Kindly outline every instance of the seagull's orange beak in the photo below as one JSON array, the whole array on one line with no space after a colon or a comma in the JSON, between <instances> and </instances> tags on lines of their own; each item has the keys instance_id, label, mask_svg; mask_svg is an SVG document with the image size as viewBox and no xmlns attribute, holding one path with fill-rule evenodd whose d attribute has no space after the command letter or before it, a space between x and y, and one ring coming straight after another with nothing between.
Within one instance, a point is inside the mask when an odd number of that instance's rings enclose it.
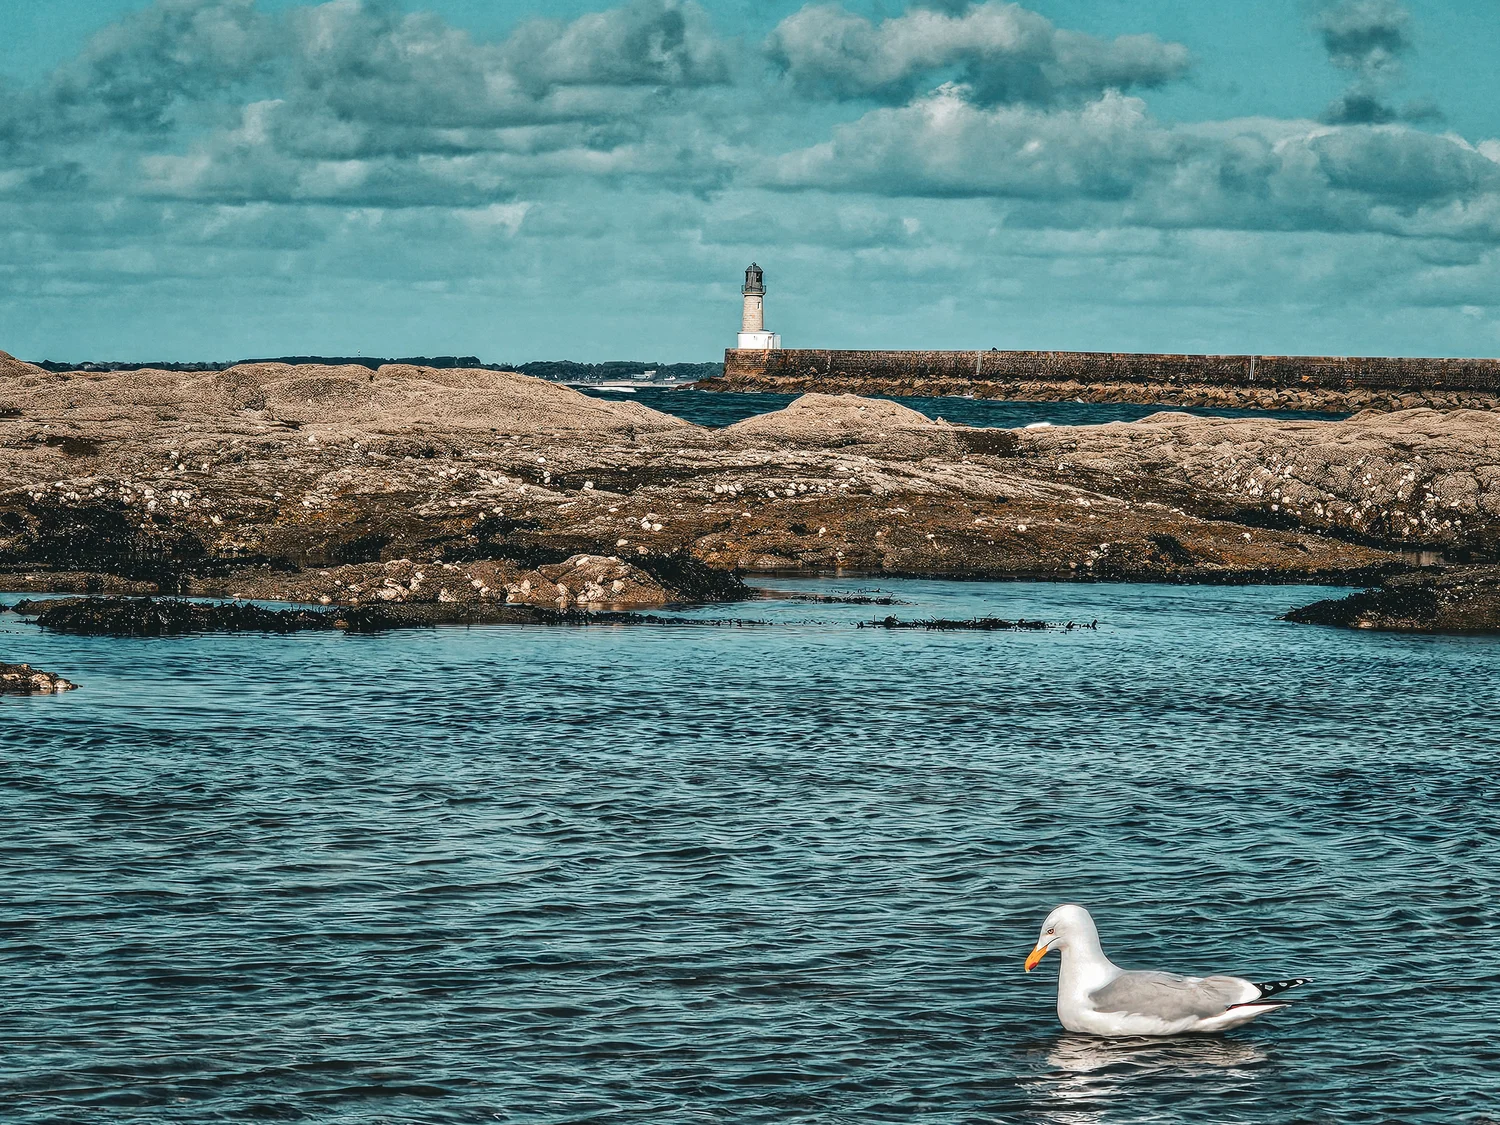
<instances>
[{"instance_id":1,"label":"seagull's orange beak","mask_svg":"<svg viewBox=\"0 0 1500 1125\"><path fill-rule=\"evenodd\" d=\"M1050 947L1045 945L1038 945L1027 957L1025 961L1025 971L1030 972L1041 961Z\"/></svg>"}]
</instances>

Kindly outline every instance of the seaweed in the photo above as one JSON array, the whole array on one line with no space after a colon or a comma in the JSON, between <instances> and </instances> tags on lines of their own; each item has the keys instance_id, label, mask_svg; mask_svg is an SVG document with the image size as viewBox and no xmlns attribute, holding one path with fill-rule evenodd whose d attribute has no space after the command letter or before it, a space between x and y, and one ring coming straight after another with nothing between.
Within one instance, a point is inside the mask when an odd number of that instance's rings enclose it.
<instances>
[{"instance_id":1,"label":"seaweed","mask_svg":"<svg viewBox=\"0 0 1500 1125\"><path fill-rule=\"evenodd\" d=\"M892 630L961 631L1042 631L1052 629L1071 631L1078 628L1097 629L1097 620L1085 625L1069 622L1064 625L1060 624L1022 619L1013 620L985 617L966 619L949 619L937 618L902 621L892 615L867 622L861 622L858 628L875 628Z\"/></svg>"}]
</instances>

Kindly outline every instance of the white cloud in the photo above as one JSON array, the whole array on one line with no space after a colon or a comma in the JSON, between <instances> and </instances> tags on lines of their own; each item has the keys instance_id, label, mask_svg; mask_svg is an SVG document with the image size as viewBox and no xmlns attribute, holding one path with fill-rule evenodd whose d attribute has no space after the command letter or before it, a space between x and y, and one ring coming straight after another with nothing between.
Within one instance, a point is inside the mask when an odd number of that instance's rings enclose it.
<instances>
[{"instance_id":1,"label":"white cloud","mask_svg":"<svg viewBox=\"0 0 1500 1125\"><path fill-rule=\"evenodd\" d=\"M949 86L901 108L878 109L835 129L830 140L780 156L762 172L765 184L785 190L820 190L908 197L980 197L1031 202L1035 222L1064 226L1117 224L1235 229L1371 231L1427 236L1500 238L1494 217L1500 198L1500 168L1484 149L1454 135L1433 135L1406 126L1348 127L1264 119L1167 126L1150 117L1143 100L1111 91L1077 109L974 105L963 87Z\"/></svg>"},{"instance_id":2,"label":"white cloud","mask_svg":"<svg viewBox=\"0 0 1500 1125\"><path fill-rule=\"evenodd\" d=\"M869 98L889 102L905 101L936 77L956 73L981 104L1024 102L1044 104L1096 95L1109 88L1155 87L1184 75L1190 62L1186 48L1146 35L1126 35L1109 41L1055 27L1041 15L1017 5L993 0L956 13L921 8L875 23L833 4L811 4L781 22L767 41L766 52L804 94L837 98Z\"/></svg>"}]
</instances>

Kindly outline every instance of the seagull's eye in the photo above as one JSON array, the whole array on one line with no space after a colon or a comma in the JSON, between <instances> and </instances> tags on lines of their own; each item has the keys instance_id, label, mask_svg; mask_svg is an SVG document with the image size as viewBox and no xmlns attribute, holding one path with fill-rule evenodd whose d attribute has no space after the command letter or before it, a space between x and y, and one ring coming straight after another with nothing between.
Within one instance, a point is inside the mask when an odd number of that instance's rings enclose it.
<instances>
[{"instance_id":1,"label":"seagull's eye","mask_svg":"<svg viewBox=\"0 0 1500 1125\"><path fill-rule=\"evenodd\" d=\"M1048 928L1050 929L1046 932L1050 935L1056 934L1055 933L1055 928Z\"/></svg>"}]
</instances>

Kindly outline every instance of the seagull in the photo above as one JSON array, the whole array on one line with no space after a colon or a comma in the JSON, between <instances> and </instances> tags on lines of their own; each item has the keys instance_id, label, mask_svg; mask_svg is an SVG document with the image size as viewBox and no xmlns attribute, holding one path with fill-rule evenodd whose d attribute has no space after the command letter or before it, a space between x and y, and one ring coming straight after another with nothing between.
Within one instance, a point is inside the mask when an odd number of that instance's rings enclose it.
<instances>
[{"instance_id":1,"label":"seagull","mask_svg":"<svg viewBox=\"0 0 1500 1125\"><path fill-rule=\"evenodd\" d=\"M1057 1010L1060 1021L1068 1031L1111 1037L1221 1032L1244 1024L1289 1004L1276 996L1309 981L1307 977L1260 983L1233 976L1194 977L1154 971L1126 971L1113 964L1103 952L1094 920L1084 907L1067 903L1054 909L1045 919L1037 944L1024 963L1029 973L1051 949L1058 949L1061 958Z\"/></svg>"}]
</instances>

